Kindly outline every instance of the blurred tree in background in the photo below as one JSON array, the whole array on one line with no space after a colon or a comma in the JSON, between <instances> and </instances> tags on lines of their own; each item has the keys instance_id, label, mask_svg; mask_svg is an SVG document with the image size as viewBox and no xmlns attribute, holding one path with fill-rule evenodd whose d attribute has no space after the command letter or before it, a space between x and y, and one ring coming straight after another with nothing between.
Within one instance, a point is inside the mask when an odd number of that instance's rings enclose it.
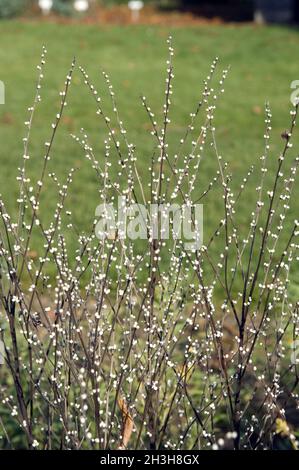
<instances>
[{"instance_id":1,"label":"blurred tree in background","mask_svg":"<svg viewBox=\"0 0 299 470\"><path fill-rule=\"evenodd\" d=\"M224 20L233 21L249 21L254 19L259 23L287 23L299 19L299 0L197 0L143 0L143 4L150 4L162 10L169 10L176 9L180 11L190 11L201 16L209 18L219 17ZM0 0L0 18L7 18L30 11L34 5L34 10L38 11L39 0ZM70 16L77 13L74 7L75 0L52 0L52 11L61 15ZM98 6L109 7L115 5L127 5L129 0L88 0L90 7L89 11L92 11L92 7Z\"/></svg>"},{"instance_id":2,"label":"blurred tree in background","mask_svg":"<svg viewBox=\"0 0 299 470\"><path fill-rule=\"evenodd\" d=\"M73 11L73 3L75 3L71 0L53 0L53 11L54 11L60 14L65 15L67 16L72 15Z\"/></svg>"},{"instance_id":3,"label":"blurred tree in background","mask_svg":"<svg viewBox=\"0 0 299 470\"><path fill-rule=\"evenodd\" d=\"M22 11L26 4L26 0L0 0L0 18L6 18L11 17L18 14Z\"/></svg>"}]
</instances>

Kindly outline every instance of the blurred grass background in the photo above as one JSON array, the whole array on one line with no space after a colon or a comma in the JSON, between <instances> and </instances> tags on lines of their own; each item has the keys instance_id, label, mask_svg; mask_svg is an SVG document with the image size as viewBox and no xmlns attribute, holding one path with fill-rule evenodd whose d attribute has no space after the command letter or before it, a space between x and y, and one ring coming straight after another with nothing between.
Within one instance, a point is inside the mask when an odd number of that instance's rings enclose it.
<instances>
[{"instance_id":1,"label":"blurred grass background","mask_svg":"<svg viewBox=\"0 0 299 470\"><path fill-rule=\"evenodd\" d=\"M44 152L44 142L48 140L51 133L51 124L59 108L59 96L73 56L85 68L104 99L103 107L109 114L111 108L101 70L108 72L115 89L120 113L128 132L129 141L136 144L139 167L144 175L150 163L153 147L149 123L140 101L140 95L145 94L158 119L162 119L167 51L166 40L169 33L173 35L175 50L175 74L173 104L169 134L170 149L174 152L188 122L188 115L194 109L201 94L203 81L215 56L220 58L219 72L224 67L231 66L224 93L218 104L216 119L219 153L227 160L238 184L250 165L256 163L264 148L264 103L269 100L273 114L273 138L271 142L271 166L275 169L278 153L283 144L280 133L289 126L291 82L299 78L299 66L297 58L299 33L297 29L276 26L260 27L253 25L206 25L184 28L171 28L141 25L119 26L25 22L12 20L1 22L1 42L0 47L1 79L6 85L6 104L0 107L0 191L12 213L16 215L17 169L21 161L27 107L31 105L35 93L36 69L43 43L47 46L48 52L42 91L42 102L38 109L32 132L28 170L33 182L39 180ZM95 115L96 105L84 84L80 72L76 68L65 114L53 148L49 171L55 171L62 181L71 167L80 167L71 189L69 205L72 209L75 224L81 230L87 230L94 217L95 208L98 204L97 193L98 182L80 147L70 138L70 133L78 134L82 126L87 131L99 161L103 160L103 142L107 132L100 119ZM212 195L205 210L205 236L212 232L222 215L222 199ZM206 188L217 168L215 157L207 150L202 163L199 192ZM42 218L49 219L55 208L56 191L50 182L44 190ZM250 212L248 208L255 195L257 181L253 178L241 203L242 223L246 226ZM293 157L298 149L299 136L294 139ZM296 197L293 215L298 214L299 203Z\"/></svg>"}]
</instances>

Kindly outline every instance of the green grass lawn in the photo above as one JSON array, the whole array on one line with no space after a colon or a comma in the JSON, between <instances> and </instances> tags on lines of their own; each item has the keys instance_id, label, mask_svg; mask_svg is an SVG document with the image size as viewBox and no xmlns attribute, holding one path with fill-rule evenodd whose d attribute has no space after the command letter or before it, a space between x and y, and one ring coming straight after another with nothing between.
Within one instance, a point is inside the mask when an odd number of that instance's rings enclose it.
<instances>
[{"instance_id":1,"label":"green grass lawn","mask_svg":"<svg viewBox=\"0 0 299 470\"><path fill-rule=\"evenodd\" d=\"M265 101L270 101L273 114L273 137L271 148L274 167L277 154L282 145L280 134L288 126L290 105L290 83L299 78L298 48L299 44L299 31L280 27L222 26L215 25L169 30L165 28L140 26L120 27L28 23L9 21L0 23L1 38L0 49L0 78L6 84L6 104L0 107L0 190L9 208L16 211L16 174L22 152L22 139L25 134L24 123L35 92L36 67L43 43L47 46L48 54L42 93L42 101L35 120L30 149L31 159L29 167L33 181L39 180L45 141L49 139L52 123L59 106L58 92L63 88L64 80L74 54L78 64L84 66L102 94L108 96L100 72L102 68L109 73L116 92L121 116L128 130L129 140L137 145L140 167L148 168L152 152L152 145L147 117L140 103L140 95L145 94L157 116L161 117L165 81L166 39L169 33L173 34L175 49L175 75L172 117L169 138L173 150L183 133L189 114L194 108L202 90L202 83L215 56L220 57L220 67L231 66L225 92L219 103L216 122L219 149L224 159L229 161L233 172L243 177L248 167L256 161L263 151L264 118L263 109ZM93 218L97 200L97 182L80 148L69 136L84 127L88 133L100 161L103 153L103 140L106 134L103 124L95 115L95 104L83 82L80 73L76 70L68 101L68 106L53 149L50 170L54 169L61 178L71 166L81 167L73 183L70 203L72 207L76 224L85 229ZM221 215L221 199L213 198L206 214L205 233L214 228ZM217 163L208 155L201 167L201 180L204 189L215 172ZM49 184L44 195L49 216L55 210L55 189ZM255 180L241 203L245 209L254 193ZM294 143L294 156L299 139L297 134ZM105 109L111 109L108 99L104 104ZM295 213L299 207L297 202Z\"/></svg>"}]
</instances>

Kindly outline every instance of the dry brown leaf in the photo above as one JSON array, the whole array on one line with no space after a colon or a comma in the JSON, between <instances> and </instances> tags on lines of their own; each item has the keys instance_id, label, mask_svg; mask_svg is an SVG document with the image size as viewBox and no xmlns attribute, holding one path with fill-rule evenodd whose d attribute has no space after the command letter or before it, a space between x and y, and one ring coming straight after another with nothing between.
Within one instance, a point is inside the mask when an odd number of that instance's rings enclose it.
<instances>
[{"instance_id":1,"label":"dry brown leaf","mask_svg":"<svg viewBox=\"0 0 299 470\"><path fill-rule=\"evenodd\" d=\"M32 250L31 250L27 252L27 257L33 260L37 258L38 257L38 253L36 251Z\"/></svg>"},{"instance_id":2,"label":"dry brown leaf","mask_svg":"<svg viewBox=\"0 0 299 470\"><path fill-rule=\"evenodd\" d=\"M122 450L126 449L132 433L134 424L133 419L129 412L127 405L124 399L120 397L118 400L118 405L121 411L122 415L122 431L121 442L118 450Z\"/></svg>"}]
</instances>

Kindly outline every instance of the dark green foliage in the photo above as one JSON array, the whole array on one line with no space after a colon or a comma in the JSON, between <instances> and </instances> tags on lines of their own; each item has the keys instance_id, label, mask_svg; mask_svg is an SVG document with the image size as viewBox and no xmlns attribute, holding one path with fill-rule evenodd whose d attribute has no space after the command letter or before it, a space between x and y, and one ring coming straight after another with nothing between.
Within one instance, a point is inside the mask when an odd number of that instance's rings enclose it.
<instances>
[{"instance_id":1,"label":"dark green foliage","mask_svg":"<svg viewBox=\"0 0 299 470\"><path fill-rule=\"evenodd\" d=\"M70 0L54 0L53 5L53 10L61 15L70 16L73 14L74 14L73 2Z\"/></svg>"},{"instance_id":2,"label":"dark green foliage","mask_svg":"<svg viewBox=\"0 0 299 470\"><path fill-rule=\"evenodd\" d=\"M26 5L26 0L0 0L0 18L6 18L14 16L21 12Z\"/></svg>"}]
</instances>

